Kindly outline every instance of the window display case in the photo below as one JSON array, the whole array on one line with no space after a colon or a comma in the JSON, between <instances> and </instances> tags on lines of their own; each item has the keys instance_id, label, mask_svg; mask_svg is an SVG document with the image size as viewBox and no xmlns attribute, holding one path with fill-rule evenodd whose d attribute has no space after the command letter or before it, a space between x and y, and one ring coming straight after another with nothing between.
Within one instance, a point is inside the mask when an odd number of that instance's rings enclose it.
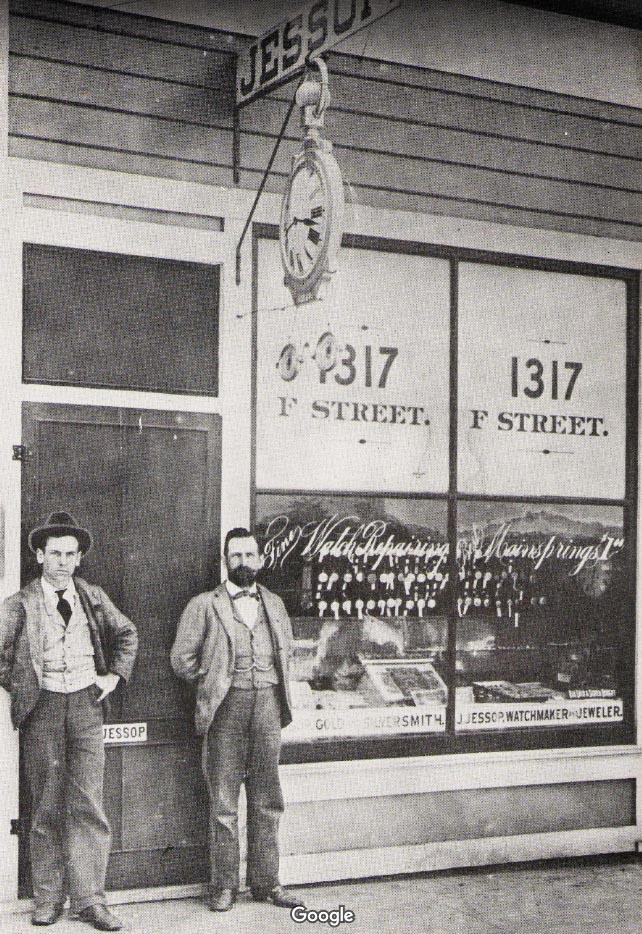
<instances>
[{"instance_id":1,"label":"window display case","mask_svg":"<svg viewBox=\"0 0 642 934\"><path fill-rule=\"evenodd\" d=\"M623 509L606 506L525 505L513 502L466 502L459 505L457 605L456 729L496 729L617 722L623 719L621 656L627 625Z\"/></svg>"},{"instance_id":2,"label":"window display case","mask_svg":"<svg viewBox=\"0 0 642 934\"><path fill-rule=\"evenodd\" d=\"M285 742L447 732L449 695L454 698L454 733L621 724L624 718L624 690L628 681L626 651L629 626L623 512L620 507L469 501L459 503L455 587L451 587L446 501L438 500L263 494L257 497L259 534L264 545L266 583L283 597L292 619L294 636L293 682L294 723L284 731Z\"/></svg>"},{"instance_id":3,"label":"window display case","mask_svg":"<svg viewBox=\"0 0 642 934\"><path fill-rule=\"evenodd\" d=\"M283 597L292 619L294 635L293 683L294 723L283 733L286 741L343 736L383 735L400 732L442 732L445 728L449 591L448 580L447 510L445 501L395 498L315 497L265 494L258 497L258 531L264 546L266 583Z\"/></svg>"}]
</instances>

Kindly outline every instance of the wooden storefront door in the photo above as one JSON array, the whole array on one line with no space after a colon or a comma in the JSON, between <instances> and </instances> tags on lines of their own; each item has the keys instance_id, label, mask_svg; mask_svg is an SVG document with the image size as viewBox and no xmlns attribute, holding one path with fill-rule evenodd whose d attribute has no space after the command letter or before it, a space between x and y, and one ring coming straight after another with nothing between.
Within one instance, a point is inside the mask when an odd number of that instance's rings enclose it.
<instances>
[{"instance_id":1,"label":"wooden storefront door","mask_svg":"<svg viewBox=\"0 0 642 934\"><path fill-rule=\"evenodd\" d=\"M28 531L54 509L66 509L93 532L95 545L83 561L79 575L101 585L118 606L137 624L140 640L138 663L130 684L116 696L111 723L147 723L147 742L106 746L105 805L114 836L107 886L114 889L196 882L207 878L207 819L206 794L200 772L200 745L193 732L191 690L176 680L169 665L169 652L181 611L194 594L217 584L220 517L220 417L215 415L51 404L25 404L23 408L23 443L27 448L22 485L23 582L39 573L26 545ZM21 894L30 892L27 835L21 834ZM28 817L28 800L21 781L21 817Z\"/></svg>"}]
</instances>

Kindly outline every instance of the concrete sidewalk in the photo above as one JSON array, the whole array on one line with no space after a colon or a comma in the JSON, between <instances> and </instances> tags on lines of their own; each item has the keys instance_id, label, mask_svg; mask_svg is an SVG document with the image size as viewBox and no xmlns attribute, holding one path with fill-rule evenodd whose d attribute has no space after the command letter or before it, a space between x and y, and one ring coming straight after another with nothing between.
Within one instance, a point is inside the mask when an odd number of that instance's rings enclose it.
<instances>
[{"instance_id":1,"label":"concrete sidewalk","mask_svg":"<svg viewBox=\"0 0 642 934\"><path fill-rule=\"evenodd\" d=\"M552 934L642 934L642 861L633 855L454 871L347 883L296 887L310 909L337 909L341 904L355 913L355 921L333 927L327 922L293 922L288 911L251 901L248 895L242 895L230 913L210 913L201 899L194 899L122 905L114 909L131 934L282 934L289 932L316 934L334 929L349 934ZM0 934L23 934L34 930L28 913L0 915ZM53 934L84 934L94 929L64 916L51 930Z\"/></svg>"}]
</instances>

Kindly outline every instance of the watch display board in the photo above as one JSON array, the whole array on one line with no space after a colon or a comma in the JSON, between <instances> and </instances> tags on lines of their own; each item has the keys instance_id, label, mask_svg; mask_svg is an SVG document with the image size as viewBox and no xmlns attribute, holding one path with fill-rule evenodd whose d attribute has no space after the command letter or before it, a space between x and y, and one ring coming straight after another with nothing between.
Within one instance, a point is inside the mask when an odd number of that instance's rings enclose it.
<instances>
[{"instance_id":1,"label":"watch display board","mask_svg":"<svg viewBox=\"0 0 642 934\"><path fill-rule=\"evenodd\" d=\"M444 732L447 691L445 680L448 592L446 528L447 510L445 501L274 494L262 494L257 497L257 530L263 546L265 565L262 574L267 585L283 598L293 623L294 647L292 691L294 722L283 734L286 741L406 733Z\"/></svg>"},{"instance_id":2,"label":"watch display board","mask_svg":"<svg viewBox=\"0 0 642 934\"><path fill-rule=\"evenodd\" d=\"M281 265L277 241L259 240L258 303L256 318L256 480L257 488L405 492L445 492L448 486L449 382L449 265L445 260L343 247L340 267L320 301L295 308L278 272Z\"/></svg>"},{"instance_id":3,"label":"watch display board","mask_svg":"<svg viewBox=\"0 0 642 934\"><path fill-rule=\"evenodd\" d=\"M456 728L463 730L563 726L622 721L624 709L622 697L625 635L628 623L627 596L627 560L621 506L462 502L458 509L457 654Z\"/></svg>"},{"instance_id":4,"label":"watch display board","mask_svg":"<svg viewBox=\"0 0 642 934\"><path fill-rule=\"evenodd\" d=\"M287 741L445 732L447 699L448 614L451 596L448 572L447 511L446 501L275 494L258 495L257 529L263 545L265 582L283 597L293 621L294 645L292 693L295 719L283 736ZM460 732L578 726L622 722L624 714L622 691L627 621L626 557L622 507L471 501L460 504L457 546L455 729Z\"/></svg>"},{"instance_id":5,"label":"watch display board","mask_svg":"<svg viewBox=\"0 0 642 934\"><path fill-rule=\"evenodd\" d=\"M485 264L461 263L459 267L459 384L458 485L460 492L489 494L623 498L625 487L626 342L627 305L624 281L549 271L521 269Z\"/></svg>"}]
</instances>

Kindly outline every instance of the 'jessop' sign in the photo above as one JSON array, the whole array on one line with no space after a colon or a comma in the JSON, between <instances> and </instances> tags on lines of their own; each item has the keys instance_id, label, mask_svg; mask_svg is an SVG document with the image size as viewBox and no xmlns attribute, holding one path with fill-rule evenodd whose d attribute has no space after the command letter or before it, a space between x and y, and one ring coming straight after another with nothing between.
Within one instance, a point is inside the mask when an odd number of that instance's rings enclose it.
<instances>
[{"instance_id":1,"label":"'jessop' sign","mask_svg":"<svg viewBox=\"0 0 642 934\"><path fill-rule=\"evenodd\" d=\"M103 740L106 745L112 744L131 743L139 743L147 741L147 723L143 722L137 723L112 723L103 725Z\"/></svg>"},{"instance_id":2,"label":"'jessop' sign","mask_svg":"<svg viewBox=\"0 0 642 934\"><path fill-rule=\"evenodd\" d=\"M285 21L272 28L259 38L251 43L248 49L239 56L237 72L237 105L246 104L260 94L291 77L304 67L306 60L316 56L375 21L400 5L401 0L314 0L307 4Z\"/></svg>"}]
</instances>

